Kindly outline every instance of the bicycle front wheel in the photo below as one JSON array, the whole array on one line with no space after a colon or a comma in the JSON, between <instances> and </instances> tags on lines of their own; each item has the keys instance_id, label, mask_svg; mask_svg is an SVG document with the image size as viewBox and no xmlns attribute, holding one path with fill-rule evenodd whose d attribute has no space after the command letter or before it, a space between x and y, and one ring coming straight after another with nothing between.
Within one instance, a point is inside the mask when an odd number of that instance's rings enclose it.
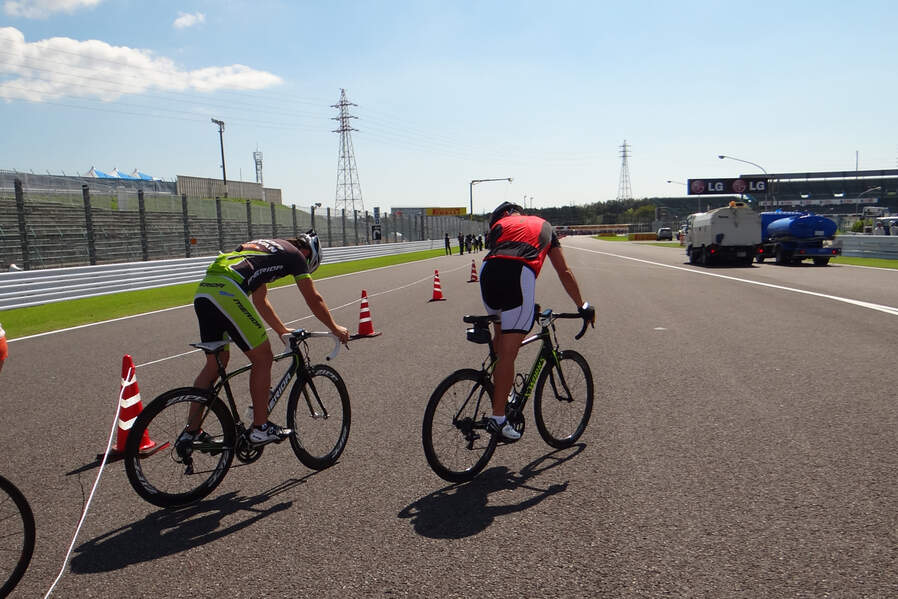
<instances>
[{"instance_id":1,"label":"bicycle front wheel","mask_svg":"<svg viewBox=\"0 0 898 599\"><path fill-rule=\"evenodd\" d=\"M0 588L0 597L6 597L16 586L24 574L31 560L35 543L35 522L29 503L19 489L11 482L0 476L0 581L5 581Z\"/></svg>"},{"instance_id":2,"label":"bicycle front wheel","mask_svg":"<svg viewBox=\"0 0 898 599\"><path fill-rule=\"evenodd\" d=\"M486 430L486 420L491 412L492 383L483 372L471 369L462 369L451 374L439 384L429 399L425 412L422 431L422 438L425 455L430 466L437 475L450 482L465 482L477 475L488 463L496 447L497 439Z\"/></svg>"},{"instance_id":3,"label":"bicycle front wheel","mask_svg":"<svg viewBox=\"0 0 898 599\"><path fill-rule=\"evenodd\" d=\"M307 467L316 470L322 470L334 464L342 453L348 440L351 420L350 399L344 382L338 372L327 365L314 365L308 372L307 376L299 378L291 390L287 410L287 426L295 431L290 439L293 450L299 460Z\"/></svg>"},{"instance_id":4,"label":"bicycle front wheel","mask_svg":"<svg viewBox=\"0 0 898 599\"><path fill-rule=\"evenodd\" d=\"M576 442L585 430L592 412L594 397L594 387L591 370L587 361L581 354L572 350L559 351L559 362L544 369L537 381L534 398L534 413L536 425L544 441L551 446L559 449L569 447Z\"/></svg>"},{"instance_id":5,"label":"bicycle front wheel","mask_svg":"<svg viewBox=\"0 0 898 599\"><path fill-rule=\"evenodd\" d=\"M226 405L208 390L187 387L175 389L162 394L147 405L137 418L128 435L124 459L128 478L135 491L145 500L160 507L171 507L191 503L208 495L220 484L231 464L235 452L236 436L234 420ZM201 418L201 434L192 441L178 441L188 422L188 417L192 412L196 418ZM141 451L140 446L145 435L155 442L155 446Z\"/></svg>"}]
</instances>

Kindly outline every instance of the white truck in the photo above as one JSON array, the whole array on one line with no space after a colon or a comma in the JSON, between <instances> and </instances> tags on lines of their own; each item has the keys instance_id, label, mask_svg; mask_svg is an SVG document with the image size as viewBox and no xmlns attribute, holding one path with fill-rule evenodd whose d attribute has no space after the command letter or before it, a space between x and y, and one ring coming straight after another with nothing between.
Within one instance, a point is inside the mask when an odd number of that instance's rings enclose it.
<instances>
[{"instance_id":1,"label":"white truck","mask_svg":"<svg viewBox=\"0 0 898 599\"><path fill-rule=\"evenodd\" d=\"M715 263L730 262L750 267L761 242L761 216L745 203L733 201L728 206L692 215L687 219L686 252L690 263L708 266Z\"/></svg>"}]
</instances>

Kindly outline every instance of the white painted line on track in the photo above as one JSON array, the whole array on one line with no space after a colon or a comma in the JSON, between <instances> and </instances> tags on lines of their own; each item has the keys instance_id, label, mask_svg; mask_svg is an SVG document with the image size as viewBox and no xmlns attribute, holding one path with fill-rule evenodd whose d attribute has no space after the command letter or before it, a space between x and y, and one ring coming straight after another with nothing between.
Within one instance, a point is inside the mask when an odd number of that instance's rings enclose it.
<instances>
[{"instance_id":1,"label":"white painted line on track","mask_svg":"<svg viewBox=\"0 0 898 599\"><path fill-rule=\"evenodd\" d=\"M888 314L898 316L898 308L874 303L795 288L736 277L707 271L661 263L643 259L569 245L565 247L575 250L608 256L691 273L718 278L806 295L837 301Z\"/></svg>"}]
</instances>

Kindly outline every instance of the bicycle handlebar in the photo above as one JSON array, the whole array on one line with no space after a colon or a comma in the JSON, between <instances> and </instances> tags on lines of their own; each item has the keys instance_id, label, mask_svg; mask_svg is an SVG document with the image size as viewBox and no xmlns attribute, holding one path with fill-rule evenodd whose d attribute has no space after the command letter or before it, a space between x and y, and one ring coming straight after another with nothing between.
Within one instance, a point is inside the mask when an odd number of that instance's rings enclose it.
<instances>
[{"instance_id":1,"label":"bicycle handlebar","mask_svg":"<svg viewBox=\"0 0 898 599\"><path fill-rule=\"evenodd\" d=\"M332 337L334 342L334 349L324 358L329 361L335 358L339 352L340 348L340 342L338 337L329 331L319 331L321 332L308 331L304 329L297 329L290 332L289 335L283 335L288 339L292 339L299 341L314 337ZM346 346L348 350L348 344Z\"/></svg>"},{"instance_id":2,"label":"bicycle handlebar","mask_svg":"<svg viewBox=\"0 0 898 599\"><path fill-rule=\"evenodd\" d=\"M580 331L576 334L574 338L578 340L583 337L585 333L587 328L590 323L585 314L575 313L561 313L557 314L553 314L556 318L563 319L582 319L583 323Z\"/></svg>"},{"instance_id":3,"label":"bicycle handlebar","mask_svg":"<svg viewBox=\"0 0 898 599\"><path fill-rule=\"evenodd\" d=\"M585 333L588 326L595 327L595 309L588 302L584 304L585 308L581 308L577 313L551 313L551 319L583 319L583 324L579 332L575 335L575 339L579 340ZM485 325L490 322L498 321L499 317L495 315L476 316L474 315L465 315L463 318L464 323ZM541 313L541 307L536 303L535 309L537 313L536 316L539 320Z\"/></svg>"}]
</instances>

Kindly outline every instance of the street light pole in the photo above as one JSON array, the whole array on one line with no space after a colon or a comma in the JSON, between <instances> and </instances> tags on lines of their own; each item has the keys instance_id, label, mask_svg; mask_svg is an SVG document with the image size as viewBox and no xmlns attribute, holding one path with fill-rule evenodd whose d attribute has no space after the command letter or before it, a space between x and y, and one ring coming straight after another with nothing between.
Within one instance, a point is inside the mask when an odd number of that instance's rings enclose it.
<instances>
[{"instance_id":1,"label":"street light pole","mask_svg":"<svg viewBox=\"0 0 898 599\"><path fill-rule=\"evenodd\" d=\"M760 165L756 163L742 159L726 155L718 155L718 158L722 160L725 159L730 159L736 161L741 162L752 165L760 169L765 175L765 203L767 203L769 208L771 208L768 201L769 197L769 189L770 181L769 176L766 170ZM775 202L775 195L774 200Z\"/></svg>"},{"instance_id":2,"label":"street light pole","mask_svg":"<svg viewBox=\"0 0 898 599\"><path fill-rule=\"evenodd\" d=\"M471 180L469 186L469 191L470 211L469 220L473 220L473 185L484 182L501 181L508 181L510 184L514 178L508 177L506 178L501 178L479 179Z\"/></svg>"},{"instance_id":3,"label":"street light pole","mask_svg":"<svg viewBox=\"0 0 898 599\"><path fill-rule=\"evenodd\" d=\"M213 118L210 121L214 124L218 125L219 129L222 166L223 178L223 183L225 187L225 197L227 197L227 183L225 162L223 146L223 133L225 124L224 121Z\"/></svg>"},{"instance_id":4,"label":"street light pole","mask_svg":"<svg viewBox=\"0 0 898 599\"><path fill-rule=\"evenodd\" d=\"M878 186L867 189L857 196L856 205L856 211L860 219L861 215L859 207L860 199L863 195L873 191L877 191L881 190L881 186Z\"/></svg>"},{"instance_id":5,"label":"street light pole","mask_svg":"<svg viewBox=\"0 0 898 599\"><path fill-rule=\"evenodd\" d=\"M669 184L676 184L681 185L687 188L687 196L688 194L688 187L687 183L681 181L673 180L665 180ZM701 212L701 196L697 196L697 212Z\"/></svg>"}]
</instances>

